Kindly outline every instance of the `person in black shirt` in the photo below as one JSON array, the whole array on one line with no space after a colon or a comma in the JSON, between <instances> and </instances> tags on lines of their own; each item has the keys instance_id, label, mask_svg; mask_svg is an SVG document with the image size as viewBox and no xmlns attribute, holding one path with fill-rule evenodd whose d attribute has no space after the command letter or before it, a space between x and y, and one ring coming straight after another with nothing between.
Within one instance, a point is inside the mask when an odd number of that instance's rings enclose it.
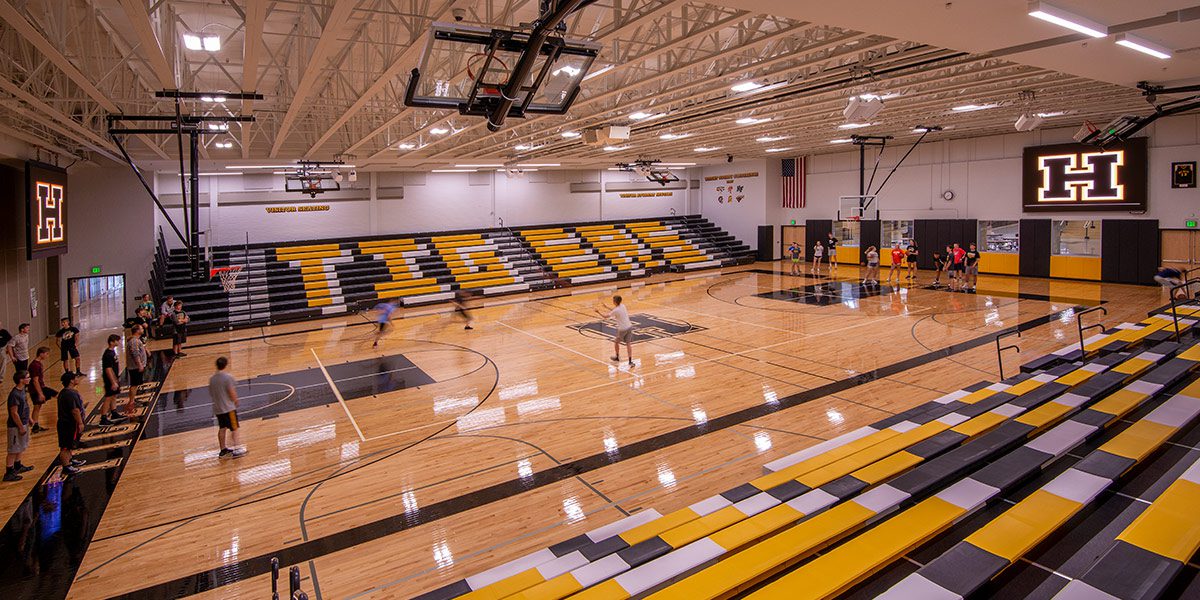
<instances>
[{"instance_id":1,"label":"person in black shirt","mask_svg":"<svg viewBox=\"0 0 1200 600\"><path fill-rule=\"evenodd\" d=\"M966 274L966 289L975 292L978 273L980 254L975 243L970 243L964 259Z\"/></svg>"},{"instance_id":2,"label":"person in black shirt","mask_svg":"<svg viewBox=\"0 0 1200 600\"><path fill-rule=\"evenodd\" d=\"M146 309L138 307L134 316L128 318L124 323L125 329L132 330L137 325L141 325L144 332L147 331L152 321L148 315Z\"/></svg>"},{"instance_id":3,"label":"person in black shirt","mask_svg":"<svg viewBox=\"0 0 1200 600\"><path fill-rule=\"evenodd\" d=\"M120 369L119 358L116 349L121 340L120 336L113 334L107 338L107 348L102 355L102 377L104 393L100 409L101 415L100 424L104 426L117 424L125 420L123 416L111 414L117 397L120 393L120 385L119 381Z\"/></svg>"},{"instance_id":4,"label":"person in black shirt","mask_svg":"<svg viewBox=\"0 0 1200 600\"><path fill-rule=\"evenodd\" d=\"M935 279L931 286L935 288L941 286L941 283L940 279L945 269L945 255L935 250L932 255L932 257L935 269Z\"/></svg>"},{"instance_id":5,"label":"person in black shirt","mask_svg":"<svg viewBox=\"0 0 1200 600\"><path fill-rule=\"evenodd\" d=\"M828 258L830 273L830 277L833 277L836 272L837 266L837 244L839 240L835 238L832 232L828 232L826 241Z\"/></svg>"},{"instance_id":6,"label":"person in black shirt","mask_svg":"<svg viewBox=\"0 0 1200 600\"><path fill-rule=\"evenodd\" d=\"M919 250L915 240L911 240L906 248L906 253L905 262L908 269L908 279L915 281L919 255Z\"/></svg>"},{"instance_id":7,"label":"person in black shirt","mask_svg":"<svg viewBox=\"0 0 1200 600\"><path fill-rule=\"evenodd\" d=\"M26 370L19 370L13 374L14 387L9 392L6 405L7 423L7 443L6 470L2 480L8 482L22 480L21 473L29 471L32 467L23 465L21 461L22 456L28 447L30 439L30 408L26 390L29 384L30 376Z\"/></svg>"},{"instance_id":8,"label":"person in black shirt","mask_svg":"<svg viewBox=\"0 0 1200 600\"><path fill-rule=\"evenodd\" d=\"M80 332L77 328L73 326L69 317L65 317L60 320L60 329L55 335L60 351L60 359L63 364L64 371L69 368L69 361L73 359L74 363L74 373L78 375L82 375L80 356L78 348L79 336Z\"/></svg>"},{"instance_id":9,"label":"person in black shirt","mask_svg":"<svg viewBox=\"0 0 1200 600\"><path fill-rule=\"evenodd\" d=\"M78 387L81 376L70 372L62 374L61 381L63 388L58 397L58 414L56 426L59 449L59 460L64 472L71 476L79 473L78 466L84 464L83 459L73 459L73 451L79 447L79 441L85 427L84 422L84 413L85 407L81 396L78 391Z\"/></svg>"},{"instance_id":10,"label":"person in black shirt","mask_svg":"<svg viewBox=\"0 0 1200 600\"><path fill-rule=\"evenodd\" d=\"M173 308L173 313L172 317L174 325L173 352L175 358L187 356L182 351L182 346L187 342L187 325L190 319L183 309L183 301L176 301Z\"/></svg>"},{"instance_id":11,"label":"person in black shirt","mask_svg":"<svg viewBox=\"0 0 1200 600\"><path fill-rule=\"evenodd\" d=\"M0 328L0 378L3 378L6 371L7 363L7 353L5 350L12 339L11 333L7 330L1 327Z\"/></svg>"}]
</instances>

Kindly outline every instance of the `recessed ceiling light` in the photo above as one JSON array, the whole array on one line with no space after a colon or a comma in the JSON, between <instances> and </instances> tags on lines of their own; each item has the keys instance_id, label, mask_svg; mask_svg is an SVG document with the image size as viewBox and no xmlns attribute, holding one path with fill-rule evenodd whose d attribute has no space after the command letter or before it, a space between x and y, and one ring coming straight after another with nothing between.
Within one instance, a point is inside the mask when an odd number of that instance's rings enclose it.
<instances>
[{"instance_id":1,"label":"recessed ceiling light","mask_svg":"<svg viewBox=\"0 0 1200 600\"><path fill-rule=\"evenodd\" d=\"M733 85L730 89L735 92L745 92L755 90L764 86L762 84L752 81L746 81Z\"/></svg>"},{"instance_id":2,"label":"recessed ceiling light","mask_svg":"<svg viewBox=\"0 0 1200 600\"><path fill-rule=\"evenodd\" d=\"M1160 59L1171 59L1171 50L1140 37L1131 34L1123 33L1117 35L1115 39L1117 44Z\"/></svg>"},{"instance_id":3,"label":"recessed ceiling light","mask_svg":"<svg viewBox=\"0 0 1200 600\"><path fill-rule=\"evenodd\" d=\"M646 120L655 118L663 116L663 113L648 113L643 111L639 111L629 115L629 118L633 120Z\"/></svg>"},{"instance_id":4,"label":"recessed ceiling light","mask_svg":"<svg viewBox=\"0 0 1200 600\"><path fill-rule=\"evenodd\" d=\"M581 137L581 133L574 131L561 132L561 137L569 139L577 138Z\"/></svg>"},{"instance_id":5,"label":"recessed ceiling light","mask_svg":"<svg viewBox=\"0 0 1200 600\"><path fill-rule=\"evenodd\" d=\"M829 142L831 144L840 144L851 143L853 140L850 138L842 138L838 139L834 139Z\"/></svg>"},{"instance_id":6,"label":"recessed ceiling light","mask_svg":"<svg viewBox=\"0 0 1200 600\"><path fill-rule=\"evenodd\" d=\"M1106 37L1108 33L1108 27L1095 21L1077 15L1045 2L1034 1L1029 3L1028 10L1029 15L1047 22L1096 38Z\"/></svg>"},{"instance_id":7,"label":"recessed ceiling light","mask_svg":"<svg viewBox=\"0 0 1200 600\"><path fill-rule=\"evenodd\" d=\"M845 130L862 128L872 126L874 123L845 123L837 126L837 128Z\"/></svg>"},{"instance_id":8,"label":"recessed ceiling light","mask_svg":"<svg viewBox=\"0 0 1200 600\"><path fill-rule=\"evenodd\" d=\"M664 140L673 140L686 138L691 136L691 134L685 133L667 133L659 136L659 139Z\"/></svg>"},{"instance_id":9,"label":"recessed ceiling light","mask_svg":"<svg viewBox=\"0 0 1200 600\"><path fill-rule=\"evenodd\" d=\"M762 123L771 121L771 118L763 118L746 117L735 120L735 123L742 125L749 125Z\"/></svg>"},{"instance_id":10,"label":"recessed ceiling light","mask_svg":"<svg viewBox=\"0 0 1200 600\"><path fill-rule=\"evenodd\" d=\"M788 136L764 136L755 139L756 142L765 143L769 143L783 140L788 138Z\"/></svg>"},{"instance_id":11,"label":"recessed ceiling light","mask_svg":"<svg viewBox=\"0 0 1200 600\"><path fill-rule=\"evenodd\" d=\"M697 147L693 149L696 152L708 152L722 149L719 147Z\"/></svg>"},{"instance_id":12,"label":"recessed ceiling light","mask_svg":"<svg viewBox=\"0 0 1200 600\"><path fill-rule=\"evenodd\" d=\"M963 105L954 107L950 110L957 112L970 112L989 109L997 107L997 104L984 104L980 105L974 104Z\"/></svg>"},{"instance_id":13,"label":"recessed ceiling light","mask_svg":"<svg viewBox=\"0 0 1200 600\"><path fill-rule=\"evenodd\" d=\"M410 150L416 148L415 144L407 143L402 143L397 145L397 148L401 150Z\"/></svg>"},{"instance_id":14,"label":"recessed ceiling light","mask_svg":"<svg viewBox=\"0 0 1200 600\"><path fill-rule=\"evenodd\" d=\"M766 150L766 152L770 153L774 153L790 151L792 149L789 147L787 148L771 148Z\"/></svg>"},{"instance_id":15,"label":"recessed ceiling light","mask_svg":"<svg viewBox=\"0 0 1200 600\"><path fill-rule=\"evenodd\" d=\"M431 134L436 135L443 135L449 133L451 129L436 127L429 130Z\"/></svg>"}]
</instances>

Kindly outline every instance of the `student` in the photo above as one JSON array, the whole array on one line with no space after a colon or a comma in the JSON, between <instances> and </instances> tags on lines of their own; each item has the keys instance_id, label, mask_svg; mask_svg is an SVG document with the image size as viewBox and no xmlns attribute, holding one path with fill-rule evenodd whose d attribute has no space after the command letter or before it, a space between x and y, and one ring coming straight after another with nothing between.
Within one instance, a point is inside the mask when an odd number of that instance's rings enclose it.
<instances>
[{"instance_id":1,"label":"student","mask_svg":"<svg viewBox=\"0 0 1200 600\"><path fill-rule=\"evenodd\" d=\"M397 299L392 301L380 303L374 307L376 314L376 321L377 329L375 333L375 339L372 347L378 347L380 341L390 327L390 322L398 304Z\"/></svg>"},{"instance_id":2,"label":"student","mask_svg":"<svg viewBox=\"0 0 1200 600\"><path fill-rule=\"evenodd\" d=\"M824 256L824 246L821 241L818 240L813 247L812 270L813 274L818 275L820 274L820 265Z\"/></svg>"},{"instance_id":3,"label":"student","mask_svg":"<svg viewBox=\"0 0 1200 600\"><path fill-rule=\"evenodd\" d=\"M107 347L102 356L102 369L103 397L100 408L100 422L102 426L114 425L126 420L120 414L112 414L117 397L120 393L119 376L120 372L119 359L116 349L122 337L112 333L107 339Z\"/></svg>"},{"instance_id":4,"label":"student","mask_svg":"<svg viewBox=\"0 0 1200 600\"><path fill-rule=\"evenodd\" d=\"M863 284L871 284L878 285L879 253L874 245L868 247L866 254L867 265L865 278L862 281Z\"/></svg>"},{"instance_id":5,"label":"student","mask_svg":"<svg viewBox=\"0 0 1200 600\"><path fill-rule=\"evenodd\" d=\"M188 354L182 352L182 347L187 341L187 325L190 319L184 310L182 301L175 301L171 318L174 324L173 347L173 353L175 358L185 357Z\"/></svg>"},{"instance_id":6,"label":"student","mask_svg":"<svg viewBox=\"0 0 1200 600\"><path fill-rule=\"evenodd\" d=\"M903 263L905 256L905 252L901 247L899 242L894 242L891 251L891 264L889 272L889 286L895 278L895 285L899 286L901 282L901 271L903 268Z\"/></svg>"},{"instance_id":7,"label":"student","mask_svg":"<svg viewBox=\"0 0 1200 600\"><path fill-rule=\"evenodd\" d=\"M835 237L831 231L827 235L826 245L828 246L828 259L830 276L832 277L836 271L837 267L837 262L836 258L837 254L837 244L839 240Z\"/></svg>"},{"instance_id":8,"label":"student","mask_svg":"<svg viewBox=\"0 0 1200 600\"><path fill-rule=\"evenodd\" d=\"M790 274L793 276L801 276L801 264L803 252L802 248L796 241L792 241L787 250L791 260L791 269Z\"/></svg>"},{"instance_id":9,"label":"student","mask_svg":"<svg viewBox=\"0 0 1200 600\"><path fill-rule=\"evenodd\" d=\"M44 380L44 365L50 353L49 347L38 347L35 352L34 360L29 365L30 380L29 391L29 398L33 405L31 417L32 423L32 433L38 433L47 429L40 426L39 418L43 404L57 396L59 392L46 386Z\"/></svg>"},{"instance_id":10,"label":"student","mask_svg":"<svg viewBox=\"0 0 1200 600\"><path fill-rule=\"evenodd\" d=\"M175 301L173 295L167 295L167 296L160 308L158 319L159 328L162 328L169 320L173 314Z\"/></svg>"},{"instance_id":11,"label":"student","mask_svg":"<svg viewBox=\"0 0 1200 600\"><path fill-rule=\"evenodd\" d=\"M31 466L23 465L21 461L22 455L28 447L30 439L30 410L26 390L29 384L30 378L28 371L21 369L12 374L14 386L10 391L7 398L7 443L6 470L2 480L6 482L18 481L22 479L20 474L32 470Z\"/></svg>"},{"instance_id":12,"label":"student","mask_svg":"<svg viewBox=\"0 0 1200 600\"><path fill-rule=\"evenodd\" d=\"M8 346L12 339L12 336L10 332L0 326L0 379L5 375L8 362Z\"/></svg>"},{"instance_id":13,"label":"student","mask_svg":"<svg viewBox=\"0 0 1200 600\"><path fill-rule=\"evenodd\" d=\"M628 363L631 368L636 366L633 359L631 346L633 331L633 326L628 314L627 308L623 303L623 298L617 294L612 297L613 305L612 309L602 304L604 311L596 310L601 317L613 319L615 323L616 331L614 338L614 354L610 359L616 362L620 362L620 345L624 341L627 352Z\"/></svg>"},{"instance_id":14,"label":"student","mask_svg":"<svg viewBox=\"0 0 1200 600\"><path fill-rule=\"evenodd\" d=\"M969 247L964 256L964 261L966 272L966 281L970 291L975 291L978 273L980 254L975 243L970 243Z\"/></svg>"},{"instance_id":15,"label":"student","mask_svg":"<svg viewBox=\"0 0 1200 600\"><path fill-rule=\"evenodd\" d=\"M1171 288L1184 284L1182 272L1178 270L1164 265L1160 265L1153 279L1161 285L1164 293L1169 293ZM1187 296L1182 288L1176 294L1176 298L1182 298Z\"/></svg>"},{"instance_id":16,"label":"student","mask_svg":"<svg viewBox=\"0 0 1200 600\"><path fill-rule=\"evenodd\" d=\"M59 394L57 403L58 411L56 426L59 450L59 462L64 472L68 475L76 475L79 471L78 467L86 462L81 459L74 459L73 453L79 446L81 436L85 428L84 421L84 412L85 408L82 398L78 390L81 375L71 372L65 372L60 379L64 390Z\"/></svg>"},{"instance_id":17,"label":"student","mask_svg":"<svg viewBox=\"0 0 1200 600\"><path fill-rule=\"evenodd\" d=\"M464 330L472 330L473 317L468 311L465 304L473 295L472 293L461 289L456 291L452 301L455 313L465 320Z\"/></svg>"},{"instance_id":18,"label":"student","mask_svg":"<svg viewBox=\"0 0 1200 600\"><path fill-rule=\"evenodd\" d=\"M133 414L136 409L136 399L138 387L144 382L145 369L148 365L148 355L143 337L145 330L142 324L134 324L126 345L128 389L128 400L125 410L126 414Z\"/></svg>"},{"instance_id":19,"label":"student","mask_svg":"<svg viewBox=\"0 0 1200 600\"><path fill-rule=\"evenodd\" d=\"M150 294L144 294L141 299L141 301L138 306L138 309L145 309L147 312L147 316L153 317L155 306L151 298Z\"/></svg>"},{"instance_id":20,"label":"student","mask_svg":"<svg viewBox=\"0 0 1200 600\"><path fill-rule=\"evenodd\" d=\"M210 378L208 386L209 395L212 401L213 412L218 424L218 439L220 447L218 458L238 458L246 455L246 450L240 446L239 422L237 416L239 401L236 390L236 379L225 370L229 362L226 357L217 357L215 364L217 370ZM230 432L232 447L226 445L226 431Z\"/></svg>"},{"instance_id":21,"label":"student","mask_svg":"<svg viewBox=\"0 0 1200 600\"><path fill-rule=\"evenodd\" d=\"M144 331L147 331L152 322L147 311L142 307L139 306L135 312L134 316L128 318L124 323L125 329L132 330L134 326L140 325Z\"/></svg>"},{"instance_id":22,"label":"student","mask_svg":"<svg viewBox=\"0 0 1200 600\"><path fill-rule=\"evenodd\" d=\"M905 263L908 269L908 279L914 281L915 281L919 258L919 249L915 240L910 240L906 250Z\"/></svg>"},{"instance_id":23,"label":"student","mask_svg":"<svg viewBox=\"0 0 1200 600\"><path fill-rule=\"evenodd\" d=\"M69 317L63 317L60 321L60 330L54 335L60 351L60 359L63 364L64 371L69 369L69 361L74 360L74 373L77 375L83 375L81 368L80 353L78 349L79 336L80 332L77 328L73 326Z\"/></svg>"},{"instance_id":24,"label":"student","mask_svg":"<svg viewBox=\"0 0 1200 600\"><path fill-rule=\"evenodd\" d=\"M18 326L17 333L8 344L7 349L10 357L16 371L28 370L29 352L29 329L30 325L27 323L23 323Z\"/></svg>"},{"instance_id":25,"label":"student","mask_svg":"<svg viewBox=\"0 0 1200 600\"><path fill-rule=\"evenodd\" d=\"M960 247L958 243L954 243L950 252L951 290L956 291L964 289L965 283L965 258L966 252Z\"/></svg>"}]
</instances>

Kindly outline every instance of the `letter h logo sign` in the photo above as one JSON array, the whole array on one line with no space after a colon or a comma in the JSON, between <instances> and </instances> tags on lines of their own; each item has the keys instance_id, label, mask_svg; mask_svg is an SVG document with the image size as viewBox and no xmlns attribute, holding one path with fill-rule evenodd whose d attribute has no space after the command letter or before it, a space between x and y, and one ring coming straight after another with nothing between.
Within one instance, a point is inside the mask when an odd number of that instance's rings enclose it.
<instances>
[{"instance_id":1,"label":"letter h logo sign","mask_svg":"<svg viewBox=\"0 0 1200 600\"><path fill-rule=\"evenodd\" d=\"M1120 184L1118 177L1119 168L1125 165L1123 149L1109 152L1079 153L1038 157L1038 166L1042 176L1037 198L1039 203L1106 201L1124 200L1124 185Z\"/></svg>"},{"instance_id":2,"label":"letter h logo sign","mask_svg":"<svg viewBox=\"0 0 1200 600\"><path fill-rule=\"evenodd\" d=\"M38 244L61 242L65 239L63 218L64 187L59 184L47 183L38 181L36 187L39 216L36 238Z\"/></svg>"}]
</instances>

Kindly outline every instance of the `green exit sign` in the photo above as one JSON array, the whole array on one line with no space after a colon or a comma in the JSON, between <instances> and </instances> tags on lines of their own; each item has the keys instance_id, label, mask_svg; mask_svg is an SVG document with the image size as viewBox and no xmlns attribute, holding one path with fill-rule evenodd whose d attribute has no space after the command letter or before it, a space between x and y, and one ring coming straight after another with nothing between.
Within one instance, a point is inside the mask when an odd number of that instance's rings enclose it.
<instances>
[{"instance_id":1,"label":"green exit sign","mask_svg":"<svg viewBox=\"0 0 1200 600\"><path fill-rule=\"evenodd\" d=\"M1197 226L1197 221L1195 220L1187 220L1184 225L1188 228L1196 228Z\"/></svg>"},{"instance_id":2,"label":"green exit sign","mask_svg":"<svg viewBox=\"0 0 1200 600\"><path fill-rule=\"evenodd\" d=\"M791 225L796 225L796 221L797 220L793 219L789 221Z\"/></svg>"},{"instance_id":3,"label":"green exit sign","mask_svg":"<svg viewBox=\"0 0 1200 600\"><path fill-rule=\"evenodd\" d=\"M101 266L92 266L91 269L91 274L96 275L97 275L101 273Z\"/></svg>"}]
</instances>

